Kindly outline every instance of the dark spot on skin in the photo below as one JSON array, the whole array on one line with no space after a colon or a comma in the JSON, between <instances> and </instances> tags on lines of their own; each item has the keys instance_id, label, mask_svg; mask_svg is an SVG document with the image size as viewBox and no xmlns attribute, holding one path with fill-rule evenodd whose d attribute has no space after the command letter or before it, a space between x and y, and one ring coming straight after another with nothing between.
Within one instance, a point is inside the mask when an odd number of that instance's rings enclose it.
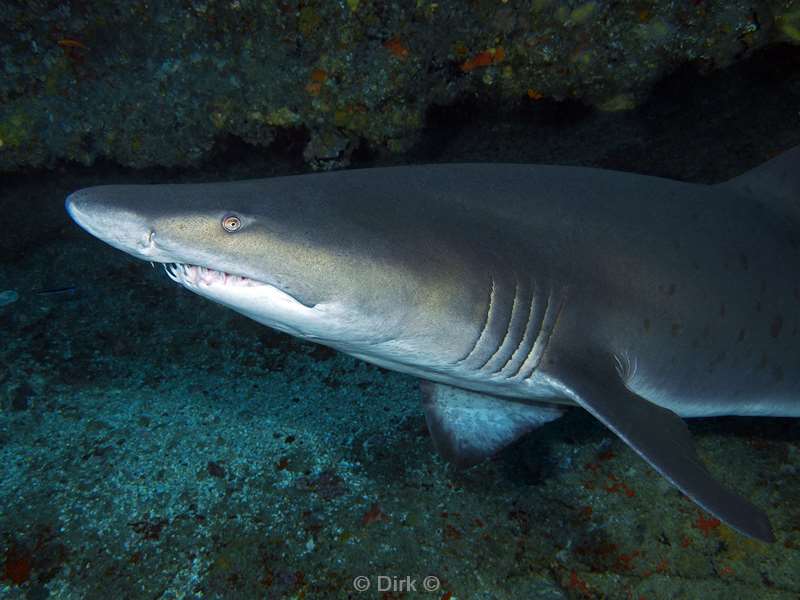
<instances>
[{"instance_id":1,"label":"dark spot on skin","mask_svg":"<svg viewBox=\"0 0 800 600\"><path fill-rule=\"evenodd\" d=\"M777 338L781 331L783 323L783 318L779 315L779 316L774 317L770 327L770 333L773 338Z\"/></svg>"},{"instance_id":2,"label":"dark spot on skin","mask_svg":"<svg viewBox=\"0 0 800 600\"><path fill-rule=\"evenodd\" d=\"M699 270L700 268L699 264L697 261L693 260L692 262L692 266L695 270Z\"/></svg>"},{"instance_id":3,"label":"dark spot on skin","mask_svg":"<svg viewBox=\"0 0 800 600\"><path fill-rule=\"evenodd\" d=\"M726 353L727 352L723 351L715 357L709 364L708 368L708 372L712 372L717 365L723 362L726 357Z\"/></svg>"},{"instance_id":4,"label":"dark spot on skin","mask_svg":"<svg viewBox=\"0 0 800 600\"><path fill-rule=\"evenodd\" d=\"M748 257L744 253L740 253L739 258L740 264L743 270L748 270L748 266L749 266L748 262Z\"/></svg>"},{"instance_id":5,"label":"dark spot on skin","mask_svg":"<svg viewBox=\"0 0 800 600\"><path fill-rule=\"evenodd\" d=\"M675 293L676 289L676 284L672 283L668 286L667 294L671 296Z\"/></svg>"},{"instance_id":6,"label":"dark spot on skin","mask_svg":"<svg viewBox=\"0 0 800 600\"><path fill-rule=\"evenodd\" d=\"M724 303L723 302L720 306L720 317L723 318L725 317L726 308Z\"/></svg>"},{"instance_id":7,"label":"dark spot on skin","mask_svg":"<svg viewBox=\"0 0 800 600\"><path fill-rule=\"evenodd\" d=\"M707 324L706 324L703 329L703 336L707 338L708 337L711 335L711 329L709 325Z\"/></svg>"},{"instance_id":8,"label":"dark spot on skin","mask_svg":"<svg viewBox=\"0 0 800 600\"><path fill-rule=\"evenodd\" d=\"M756 302L756 312L761 312L762 306L762 305L760 300Z\"/></svg>"},{"instance_id":9,"label":"dark spot on skin","mask_svg":"<svg viewBox=\"0 0 800 600\"><path fill-rule=\"evenodd\" d=\"M766 292L767 286L766 282L765 280L761 280L760 289L761 294L763 294Z\"/></svg>"},{"instance_id":10,"label":"dark spot on skin","mask_svg":"<svg viewBox=\"0 0 800 600\"><path fill-rule=\"evenodd\" d=\"M757 367L757 369L761 370L767 367L767 358L766 353L762 353L760 362L759 363Z\"/></svg>"},{"instance_id":11,"label":"dark spot on skin","mask_svg":"<svg viewBox=\"0 0 800 600\"><path fill-rule=\"evenodd\" d=\"M651 324L650 319L645 318L643 326L644 326L644 331L649 333Z\"/></svg>"},{"instance_id":12,"label":"dark spot on skin","mask_svg":"<svg viewBox=\"0 0 800 600\"><path fill-rule=\"evenodd\" d=\"M673 323L671 327L671 332L672 336L676 336L680 334L682 327L680 323Z\"/></svg>"},{"instance_id":13,"label":"dark spot on skin","mask_svg":"<svg viewBox=\"0 0 800 600\"><path fill-rule=\"evenodd\" d=\"M744 340L745 334L745 330L743 327L741 330L740 328L739 334L737 340L737 342L741 342Z\"/></svg>"},{"instance_id":14,"label":"dark spot on skin","mask_svg":"<svg viewBox=\"0 0 800 600\"><path fill-rule=\"evenodd\" d=\"M779 366L775 366L772 371L774 379L778 382L782 381L784 376L783 369Z\"/></svg>"}]
</instances>

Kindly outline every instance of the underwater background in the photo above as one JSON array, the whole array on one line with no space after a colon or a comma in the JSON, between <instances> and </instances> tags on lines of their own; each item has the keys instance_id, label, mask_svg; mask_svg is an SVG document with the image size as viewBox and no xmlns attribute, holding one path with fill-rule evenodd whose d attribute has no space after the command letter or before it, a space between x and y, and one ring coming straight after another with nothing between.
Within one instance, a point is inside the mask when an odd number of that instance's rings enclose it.
<instances>
[{"instance_id":1,"label":"underwater background","mask_svg":"<svg viewBox=\"0 0 800 600\"><path fill-rule=\"evenodd\" d=\"M457 471L436 455L426 430L417 381L271 330L174 285L164 273L95 240L71 222L62 207L68 192L98 184L232 180L333 168L452 161L521 162L594 166L707 183L724 181L800 143L800 7L791 2L535 2L411 3L412 9L376 2L187 2L4 2L0 9L0 216L0 598L36 600L51 598L432 598L440 599L725 598L794 599L800 595L800 420L770 418L720 418L689 421L699 451L714 475L768 511L778 541L771 546L747 539L698 509L590 415L576 408L478 467Z\"/></svg>"}]
</instances>

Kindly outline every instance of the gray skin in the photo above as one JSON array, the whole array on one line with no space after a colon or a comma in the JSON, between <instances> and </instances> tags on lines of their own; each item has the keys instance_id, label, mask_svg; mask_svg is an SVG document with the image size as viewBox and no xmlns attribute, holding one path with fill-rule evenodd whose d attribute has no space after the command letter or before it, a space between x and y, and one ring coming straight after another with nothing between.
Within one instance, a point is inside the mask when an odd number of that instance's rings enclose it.
<instances>
[{"instance_id":1,"label":"gray skin","mask_svg":"<svg viewBox=\"0 0 800 600\"><path fill-rule=\"evenodd\" d=\"M800 211L794 169L800 154L797 149L724 185L704 186L639 175L584 168L501 164L433 165L345 171L230 183L188 185L104 186L80 190L67 198L68 213L88 232L141 259L168 264L171 277L189 289L273 327L327 345L379 365L422 378L427 420L437 449L458 465L474 464L575 404L588 410L694 501L745 534L768 542L774 539L767 517L741 497L720 486L702 466L681 417L724 415L800 416Z\"/></svg>"}]
</instances>

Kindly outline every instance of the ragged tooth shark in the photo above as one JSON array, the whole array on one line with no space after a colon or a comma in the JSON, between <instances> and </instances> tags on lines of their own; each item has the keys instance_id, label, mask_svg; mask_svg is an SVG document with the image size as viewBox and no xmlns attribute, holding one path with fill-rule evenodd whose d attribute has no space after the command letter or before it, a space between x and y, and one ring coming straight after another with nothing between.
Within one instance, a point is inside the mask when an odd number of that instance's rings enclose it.
<instances>
[{"instance_id":1,"label":"ragged tooth shark","mask_svg":"<svg viewBox=\"0 0 800 600\"><path fill-rule=\"evenodd\" d=\"M365 169L214 184L102 186L79 190L66 199L67 212L86 231L137 258L164 264L170 277L182 286L271 327L422 379L425 416L436 448L448 459L464 467L479 462L533 429L560 416L568 405L584 407L698 505L744 534L765 541L775 540L766 514L715 480L702 464L681 416L800 416L800 149L795 149L731 181L711 186L589 168L503 164L454 164Z\"/></svg>"}]
</instances>

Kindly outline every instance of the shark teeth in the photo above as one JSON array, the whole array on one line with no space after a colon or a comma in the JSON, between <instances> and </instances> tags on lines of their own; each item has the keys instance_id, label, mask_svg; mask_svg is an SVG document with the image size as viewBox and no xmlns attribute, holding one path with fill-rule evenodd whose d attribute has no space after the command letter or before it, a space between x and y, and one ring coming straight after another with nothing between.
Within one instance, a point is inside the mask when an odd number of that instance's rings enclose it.
<instances>
[{"instance_id":1,"label":"shark teeth","mask_svg":"<svg viewBox=\"0 0 800 600\"><path fill-rule=\"evenodd\" d=\"M163 265L165 271L169 278L175 282L181 285L193 287L204 286L206 287L219 285L231 287L252 287L264 285L264 284L255 280L241 276L200 266L181 263L169 263Z\"/></svg>"}]
</instances>

